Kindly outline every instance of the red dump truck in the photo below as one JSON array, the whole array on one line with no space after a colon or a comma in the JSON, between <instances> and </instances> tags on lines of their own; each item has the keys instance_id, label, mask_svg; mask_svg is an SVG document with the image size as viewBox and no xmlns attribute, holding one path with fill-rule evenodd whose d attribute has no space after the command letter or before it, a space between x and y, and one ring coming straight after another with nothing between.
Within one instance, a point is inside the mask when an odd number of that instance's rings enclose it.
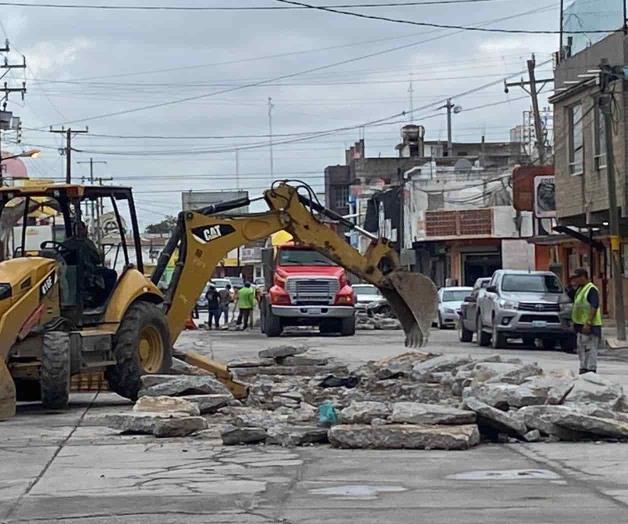
<instances>
[{"instance_id":1,"label":"red dump truck","mask_svg":"<svg viewBox=\"0 0 628 524\"><path fill-rule=\"evenodd\" d=\"M278 337L286 326L319 326L321 333L337 333L344 336L355 335L355 295L349 283L345 270L315 250L289 242L284 244L263 250L263 259L265 287L262 294L260 303L262 331L269 337Z\"/></svg>"}]
</instances>

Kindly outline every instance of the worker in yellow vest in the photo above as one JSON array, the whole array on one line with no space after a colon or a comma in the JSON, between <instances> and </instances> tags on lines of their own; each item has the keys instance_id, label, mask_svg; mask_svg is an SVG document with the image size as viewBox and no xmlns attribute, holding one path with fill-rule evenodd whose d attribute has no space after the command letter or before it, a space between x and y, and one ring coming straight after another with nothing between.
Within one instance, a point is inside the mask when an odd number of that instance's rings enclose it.
<instances>
[{"instance_id":1,"label":"worker in yellow vest","mask_svg":"<svg viewBox=\"0 0 628 524\"><path fill-rule=\"evenodd\" d=\"M591 372L597 373L597 353L601 344L602 328L602 319L600 307L600 296L598 288L590 281L587 270L579 267L574 274L573 281L577 288L575 293L572 314L572 322L577 335L577 348L580 364L580 374Z\"/></svg>"}]
</instances>

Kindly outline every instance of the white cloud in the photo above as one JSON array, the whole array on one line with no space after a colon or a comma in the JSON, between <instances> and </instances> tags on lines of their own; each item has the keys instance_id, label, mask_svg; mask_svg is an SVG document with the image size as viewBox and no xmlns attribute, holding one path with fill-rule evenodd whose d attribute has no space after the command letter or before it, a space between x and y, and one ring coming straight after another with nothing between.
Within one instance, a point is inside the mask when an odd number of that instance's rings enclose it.
<instances>
[{"instance_id":1,"label":"white cloud","mask_svg":"<svg viewBox=\"0 0 628 524\"><path fill-rule=\"evenodd\" d=\"M42 41L31 47L24 52L27 57L28 64L30 69L40 75L44 75L52 72L61 70L66 67L79 60L86 50L90 49L92 45L86 38L80 37L72 40L68 43L64 43L48 41Z\"/></svg>"}]
</instances>

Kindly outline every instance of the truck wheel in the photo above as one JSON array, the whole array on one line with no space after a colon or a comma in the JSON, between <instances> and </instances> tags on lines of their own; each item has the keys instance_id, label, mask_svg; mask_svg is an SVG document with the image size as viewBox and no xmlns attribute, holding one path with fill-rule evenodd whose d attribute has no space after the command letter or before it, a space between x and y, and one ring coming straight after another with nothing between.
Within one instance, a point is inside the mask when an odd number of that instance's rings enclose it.
<instances>
[{"instance_id":1,"label":"truck wheel","mask_svg":"<svg viewBox=\"0 0 628 524\"><path fill-rule=\"evenodd\" d=\"M68 334L63 332L50 332L43 335L40 378L41 392L41 401L44 408L57 410L68 408L70 388L70 339Z\"/></svg>"},{"instance_id":2,"label":"truck wheel","mask_svg":"<svg viewBox=\"0 0 628 524\"><path fill-rule=\"evenodd\" d=\"M478 315L476 324L477 340L477 344L484 347L488 346L490 342L490 334L484 332L481 317L481 315Z\"/></svg>"},{"instance_id":3,"label":"truck wheel","mask_svg":"<svg viewBox=\"0 0 628 524\"><path fill-rule=\"evenodd\" d=\"M461 319L457 322L459 322L459 340L462 342L472 342L473 336L473 332L467 329L466 328L462 319Z\"/></svg>"},{"instance_id":4,"label":"truck wheel","mask_svg":"<svg viewBox=\"0 0 628 524\"><path fill-rule=\"evenodd\" d=\"M531 337L527 336L522 338L523 342L524 345L528 347L535 348L535 337Z\"/></svg>"},{"instance_id":5,"label":"truck wheel","mask_svg":"<svg viewBox=\"0 0 628 524\"><path fill-rule=\"evenodd\" d=\"M267 337L277 337L281 335L283 328L281 322L281 318L273 314L269 305L266 312L265 333Z\"/></svg>"},{"instance_id":6,"label":"truck wheel","mask_svg":"<svg viewBox=\"0 0 628 524\"><path fill-rule=\"evenodd\" d=\"M574 336L568 336L560 339L560 347L563 352L570 353L575 353L576 348L577 344Z\"/></svg>"},{"instance_id":7,"label":"truck wheel","mask_svg":"<svg viewBox=\"0 0 628 524\"><path fill-rule=\"evenodd\" d=\"M262 334L266 334L266 310L267 306L265 302L261 302L259 310L260 310L260 329Z\"/></svg>"},{"instance_id":8,"label":"truck wheel","mask_svg":"<svg viewBox=\"0 0 628 524\"><path fill-rule=\"evenodd\" d=\"M548 351L552 351L554 350L556 345L556 341L553 339L542 339L542 346L543 350Z\"/></svg>"},{"instance_id":9,"label":"truck wheel","mask_svg":"<svg viewBox=\"0 0 628 524\"><path fill-rule=\"evenodd\" d=\"M330 320L322 320L319 326L319 330L320 334L330 334L336 332L341 332L341 327L339 323L328 321Z\"/></svg>"},{"instance_id":10,"label":"truck wheel","mask_svg":"<svg viewBox=\"0 0 628 524\"><path fill-rule=\"evenodd\" d=\"M497 330L497 326L493 320L493 324L491 340L491 344L494 349L500 349L506 346L507 340L505 336Z\"/></svg>"},{"instance_id":11,"label":"truck wheel","mask_svg":"<svg viewBox=\"0 0 628 524\"><path fill-rule=\"evenodd\" d=\"M437 326L439 330L443 330L445 329L440 312L439 311L438 316Z\"/></svg>"},{"instance_id":12,"label":"truck wheel","mask_svg":"<svg viewBox=\"0 0 628 524\"><path fill-rule=\"evenodd\" d=\"M167 322L163 313L156 305L145 302L138 302L130 306L123 318L114 340L114 352L117 364L106 369L105 376L108 381L110 389L116 393L132 400L136 400L141 387L141 375L167 373L172 366L172 350Z\"/></svg>"},{"instance_id":13,"label":"truck wheel","mask_svg":"<svg viewBox=\"0 0 628 524\"><path fill-rule=\"evenodd\" d=\"M355 335L355 318L353 315L350 317L342 318L340 322L341 326L340 327L340 332L342 336L351 336Z\"/></svg>"}]
</instances>

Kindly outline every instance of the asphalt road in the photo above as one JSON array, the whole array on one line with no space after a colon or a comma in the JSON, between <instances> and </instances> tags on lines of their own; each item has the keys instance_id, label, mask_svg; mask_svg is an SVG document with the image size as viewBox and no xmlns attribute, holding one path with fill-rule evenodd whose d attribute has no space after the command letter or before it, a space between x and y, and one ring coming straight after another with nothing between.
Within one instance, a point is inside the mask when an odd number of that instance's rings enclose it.
<instances>
[{"instance_id":1,"label":"asphalt road","mask_svg":"<svg viewBox=\"0 0 628 524\"><path fill-rule=\"evenodd\" d=\"M120 436L109 429L92 425L96 416L131 406L112 394L78 394L73 396L69 413L45 413L35 405L20 405L18 417L0 424L0 522L161 523L265 523L272 522L317 523L379 523L389 520L402 523L574 523L628 523L628 445L615 443L554 443L483 445L467 452L337 450L326 447L289 449L259 446L229 448L221 446L215 430L194 438L157 440L142 436ZM308 332L278 339L301 342L355 364L403 351L401 332L361 332L355 337L322 337ZM222 359L251 355L278 342L254 332L187 332L179 343ZM514 347L501 352L540 363L545 368L577 368L576 356ZM429 350L440 353L487 353L495 351L457 342L455 331L434 332ZM628 363L622 353L601 357L600 372L627 385Z\"/></svg>"}]
</instances>

